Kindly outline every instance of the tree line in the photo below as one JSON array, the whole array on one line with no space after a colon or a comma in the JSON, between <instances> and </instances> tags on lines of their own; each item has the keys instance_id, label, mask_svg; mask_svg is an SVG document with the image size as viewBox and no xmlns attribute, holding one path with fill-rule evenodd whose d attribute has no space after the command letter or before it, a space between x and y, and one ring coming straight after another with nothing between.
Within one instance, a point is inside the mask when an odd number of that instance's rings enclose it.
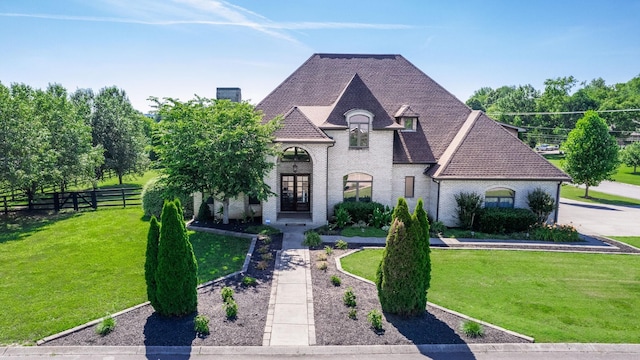
<instances>
[{"instance_id":1,"label":"tree line","mask_svg":"<svg viewBox=\"0 0 640 360\"><path fill-rule=\"evenodd\" d=\"M22 83L16 83L6 86L0 83L0 190L23 193L31 199L39 189L53 188L65 193L68 186L74 184L96 184L106 171L113 171L118 177L121 185L124 174L143 172L149 162L146 148L148 144L152 120L145 117L133 108L125 92L117 87L105 87L96 94L90 89L79 89L70 94L61 84L51 84L45 89L37 89Z\"/></svg>"},{"instance_id":2,"label":"tree line","mask_svg":"<svg viewBox=\"0 0 640 360\"><path fill-rule=\"evenodd\" d=\"M608 86L602 78L595 79L588 82L580 82L572 76L544 80L543 91L535 89L532 85L504 86L494 89L490 87L483 87L475 91L465 103L475 110L481 110L489 114L492 118L505 123L527 128L526 140L532 147L539 142L560 143L565 139L569 131L575 127L577 121L584 116L584 112L590 110L598 111L607 124L612 135L621 140L640 128L640 111L615 111L617 110L640 109L640 75L626 82Z\"/></svg>"}]
</instances>

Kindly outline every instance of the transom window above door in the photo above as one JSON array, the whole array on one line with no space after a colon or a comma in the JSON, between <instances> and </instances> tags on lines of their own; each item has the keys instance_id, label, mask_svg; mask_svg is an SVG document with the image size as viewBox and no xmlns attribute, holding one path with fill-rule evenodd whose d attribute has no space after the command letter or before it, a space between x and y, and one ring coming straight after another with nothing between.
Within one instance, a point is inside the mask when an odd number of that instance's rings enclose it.
<instances>
[{"instance_id":1,"label":"transom window above door","mask_svg":"<svg viewBox=\"0 0 640 360\"><path fill-rule=\"evenodd\" d=\"M290 147L285 149L282 154L280 160L282 162L310 162L310 157L307 151L301 148L297 147Z\"/></svg>"}]
</instances>

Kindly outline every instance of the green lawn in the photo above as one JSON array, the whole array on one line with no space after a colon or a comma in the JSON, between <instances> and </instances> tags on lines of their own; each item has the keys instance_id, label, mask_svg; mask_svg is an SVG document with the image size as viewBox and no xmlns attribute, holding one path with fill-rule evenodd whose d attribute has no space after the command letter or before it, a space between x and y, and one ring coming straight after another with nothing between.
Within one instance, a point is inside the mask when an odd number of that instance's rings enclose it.
<instances>
[{"instance_id":1,"label":"green lawn","mask_svg":"<svg viewBox=\"0 0 640 360\"><path fill-rule=\"evenodd\" d=\"M561 192L560 196L564 198L590 203L626 206L636 206L640 205L640 200L631 198L608 194L591 190L589 190L589 199L584 198L585 189L579 188L569 184L563 184L561 187Z\"/></svg>"},{"instance_id":2,"label":"green lawn","mask_svg":"<svg viewBox=\"0 0 640 360\"><path fill-rule=\"evenodd\" d=\"M640 186L640 169L637 173L633 173L633 167L631 167L621 164L618 169L616 173L612 177L613 180L623 183L626 183ZM546 155L545 158L554 165L559 168L562 168L561 163L563 156L555 155Z\"/></svg>"},{"instance_id":3,"label":"green lawn","mask_svg":"<svg viewBox=\"0 0 640 360\"><path fill-rule=\"evenodd\" d=\"M361 237L387 237L387 231L373 227L356 227L348 226L341 231L340 235L346 237L352 237L356 236Z\"/></svg>"},{"instance_id":4,"label":"green lawn","mask_svg":"<svg viewBox=\"0 0 640 360\"><path fill-rule=\"evenodd\" d=\"M429 301L497 325L534 337L537 342L557 342L640 343L640 257L628 255L579 254L518 251L448 250L433 249L432 254L432 277ZM342 265L346 270L363 277L373 280L383 250L365 250L342 259Z\"/></svg>"},{"instance_id":5,"label":"green lawn","mask_svg":"<svg viewBox=\"0 0 640 360\"><path fill-rule=\"evenodd\" d=\"M623 164L618 168L618 172L611 178L616 181L623 183L626 183L640 186L640 167L637 173L633 173L633 167L627 166Z\"/></svg>"},{"instance_id":6,"label":"green lawn","mask_svg":"<svg viewBox=\"0 0 640 360\"><path fill-rule=\"evenodd\" d=\"M144 261L148 223L142 219L142 210L137 208L103 210L59 215L50 220L0 221L0 310L0 344L31 344L44 337L86 322L146 301L146 287L144 279ZM249 246L249 239L234 239L199 233L191 235L194 251L199 262L199 281L206 281L240 269Z\"/></svg>"},{"instance_id":7,"label":"green lawn","mask_svg":"<svg viewBox=\"0 0 640 360\"><path fill-rule=\"evenodd\" d=\"M637 248L640 248L640 237L627 237L611 236L611 238L628 244Z\"/></svg>"}]
</instances>

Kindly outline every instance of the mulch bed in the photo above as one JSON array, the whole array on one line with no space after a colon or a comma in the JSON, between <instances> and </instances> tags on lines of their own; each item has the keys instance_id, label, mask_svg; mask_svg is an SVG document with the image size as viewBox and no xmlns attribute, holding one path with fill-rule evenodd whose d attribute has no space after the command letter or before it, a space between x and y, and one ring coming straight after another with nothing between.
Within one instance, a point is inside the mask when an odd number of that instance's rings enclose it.
<instances>
[{"instance_id":1,"label":"mulch bed","mask_svg":"<svg viewBox=\"0 0 640 360\"><path fill-rule=\"evenodd\" d=\"M475 343L522 343L527 341L519 337L484 326L484 336L475 338L466 337L459 329L465 319L429 306L424 315L414 318L405 318L389 314L383 314L383 331L378 333L374 331L367 319L368 312L374 309L382 312L377 295L377 290L375 286L337 271L334 259L348 250L334 250L332 255L328 256L326 270L317 269L318 256L326 254L324 250L311 250L311 264L314 304L314 317L317 345L392 345L415 344L452 344ZM348 317L349 309L343 302L343 295L350 286L356 297L357 319L353 320ZM338 275L342 281L341 286L334 286L330 281L330 275Z\"/></svg>"},{"instance_id":2,"label":"mulch bed","mask_svg":"<svg viewBox=\"0 0 640 360\"><path fill-rule=\"evenodd\" d=\"M178 318L167 318L157 315L151 306L147 305L116 317L117 325L112 333L102 336L95 333L95 325L43 344L48 346L65 345L98 345L121 346L133 345L154 346L261 346L266 320L276 253L282 247L282 235L271 235L270 252L273 256L266 270L258 270L255 266L262 257L258 250L264 244L261 239L257 243L246 275L258 279L258 285L254 287L245 287L241 285L242 275L198 289L198 313L210 317L210 334L206 336L196 336L193 323L194 314ZM238 305L238 317L233 320L228 320L223 309L220 291L223 286L231 286L235 292L234 298Z\"/></svg>"}]
</instances>

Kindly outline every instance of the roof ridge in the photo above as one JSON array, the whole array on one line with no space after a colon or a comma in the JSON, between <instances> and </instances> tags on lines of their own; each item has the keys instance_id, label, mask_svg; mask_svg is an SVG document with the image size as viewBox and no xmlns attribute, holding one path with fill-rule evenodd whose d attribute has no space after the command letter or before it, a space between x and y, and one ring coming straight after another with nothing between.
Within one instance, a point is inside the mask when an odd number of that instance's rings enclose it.
<instances>
[{"instance_id":1,"label":"roof ridge","mask_svg":"<svg viewBox=\"0 0 640 360\"><path fill-rule=\"evenodd\" d=\"M451 142L442 155L438 162L442 164L439 167L433 175L434 178L437 178L446 168L449 164L453 156L468 135L470 130L482 113L481 111L477 110L473 110L468 116L464 123L460 128L456 135Z\"/></svg>"}]
</instances>

